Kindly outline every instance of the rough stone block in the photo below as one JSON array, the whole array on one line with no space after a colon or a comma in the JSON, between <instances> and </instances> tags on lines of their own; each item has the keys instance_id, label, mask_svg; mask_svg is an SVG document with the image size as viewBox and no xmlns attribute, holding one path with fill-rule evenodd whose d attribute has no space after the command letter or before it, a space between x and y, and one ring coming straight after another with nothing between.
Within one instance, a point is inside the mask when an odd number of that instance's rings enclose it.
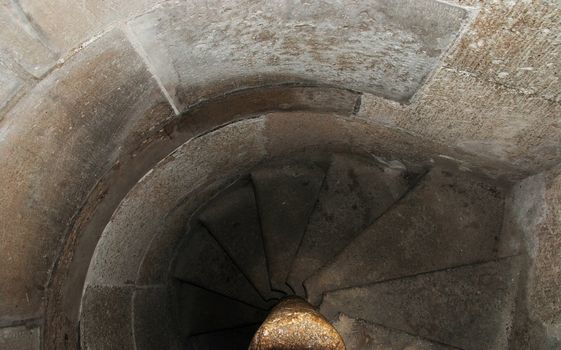
<instances>
[{"instance_id":1,"label":"rough stone block","mask_svg":"<svg viewBox=\"0 0 561 350\"><path fill-rule=\"evenodd\" d=\"M173 276L181 281L188 282L206 289L214 291L231 298L243 301L253 306L266 308L266 306L253 286L248 280L230 257L211 234L203 227L196 226L187 232L180 247L178 247L177 254Z\"/></svg>"},{"instance_id":2,"label":"rough stone block","mask_svg":"<svg viewBox=\"0 0 561 350\"><path fill-rule=\"evenodd\" d=\"M255 195L252 184L244 178L233 185L211 201L205 209L200 213L200 220L208 230L219 246L223 247L225 253L232 259L233 265L237 266L258 291L264 299L269 299L271 295L271 289L261 227Z\"/></svg>"},{"instance_id":3,"label":"rough stone block","mask_svg":"<svg viewBox=\"0 0 561 350\"><path fill-rule=\"evenodd\" d=\"M403 162L408 168L420 164L444 164L467 171L472 171L485 174L491 178L503 177L509 181L521 179L529 175L521 169L513 167L506 163L497 161L466 153L433 140L424 139L407 130L401 128L382 125L372 118L350 118L338 117L332 114L306 113L271 113L266 116L267 120L267 127L265 133L268 139L267 149L270 154L277 155L289 152L294 149L309 151L327 146L332 151L348 151L350 146L357 153L367 152L376 155L386 162L397 160ZM378 100L389 101L384 99Z\"/></svg>"},{"instance_id":4,"label":"rough stone block","mask_svg":"<svg viewBox=\"0 0 561 350\"><path fill-rule=\"evenodd\" d=\"M477 75L481 78L499 84L515 88L525 93L539 96L557 102L561 102L561 30L561 7L557 1L483 1L475 21L464 34L455 50L446 60L445 65Z\"/></svg>"},{"instance_id":5,"label":"rough stone block","mask_svg":"<svg viewBox=\"0 0 561 350\"><path fill-rule=\"evenodd\" d=\"M525 281L525 293L522 299L525 305L522 321L522 330L515 339L521 344L520 348L528 348L540 350L561 349L561 199L561 170L557 168L525 179L514 186L511 192L507 207L509 220L505 222L509 230L522 237L522 246L529 257L528 272Z\"/></svg>"},{"instance_id":6,"label":"rough stone block","mask_svg":"<svg viewBox=\"0 0 561 350\"><path fill-rule=\"evenodd\" d=\"M228 178L227 174L236 174L239 168L250 167L265 156L263 134L263 121L249 120L227 126L186 143L166 158L130 192L128 200L123 201L106 227L97 247L97 258L92 263L89 276L89 283L107 285L129 283L137 279L139 268L153 238L165 230L160 220L144 221L145 217L166 217L166 221L174 221L174 215L187 215L190 207L204 199L200 195L201 189L222 179ZM192 189L188 196L184 189ZM223 152L227 148L231 152ZM157 250L153 245L150 249Z\"/></svg>"},{"instance_id":7,"label":"rough stone block","mask_svg":"<svg viewBox=\"0 0 561 350\"><path fill-rule=\"evenodd\" d=\"M157 84L140 59L121 33L115 30L98 39L43 80L12 108L4 118L0 135L0 180L8 185L0 195L0 242L7 251L14 252L7 261L2 259L1 279L5 282L0 285L0 315L7 318L12 312L20 314L33 309L38 310L47 278L69 223L98 179L127 147L127 141L135 135L142 135L143 119L162 116L153 112L159 106L167 104Z\"/></svg>"},{"instance_id":8,"label":"rough stone block","mask_svg":"<svg viewBox=\"0 0 561 350\"><path fill-rule=\"evenodd\" d=\"M535 173L547 169L561 161L561 107L559 103L561 87L559 51L561 39L560 30L561 9L555 2L489 1L480 3L481 9L474 22L461 38L453 53L443 61L446 68L436 72L415 98L412 105L406 106L381 100L375 96L364 96L359 114L395 128L401 128L423 137L428 137L497 162L510 163L527 172ZM468 5L476 5L470 1Z\"/></svg>"},{"instance_id":9,"label":"rough stone block","mask_svg":"<svg viewBox=\"0 0 561 350\"><path fill-rule=\"evenodd\" d=\"M135 349L134 344L132 324L132 298L134 290L132 287L88 287L84 294L81 315L81 346L85 349Z\"/></svg>"},{"instance_id":10,"label":"rough stone block","mask_svg":"<svg viewBox=\"0 0 561 350\"><path fill-rule=\"evenodd\" d=\"M38 327L28 328L24 326L14 327L0 328L0 350L40 350L40 328Z\"/></svg>"},{"instance_id":11,"label":"rough stone block","mask_svg":"<svg viewBox=\"0 0 561 350\"><path fill-rule=\"evenodd\" d=\"M519 183L513 191L514 212L517 224L524 236L527 250L531 259L531 263L528 281L528 307L531 319L543 325L547 328L557 327L561 325L561 192L561 171L557 169L531 177Z\"/></svg>"},{"instance_id":12,"label":"rough stone block","mask_svg":"<svg viewBox=\"0 0 561 350\"><path fill-rule=\"evenodd\" d=\"M431 342L421 338L402 332L366 322L365 321L351 318L341 313L336 321L332 324L343 338L347 349L358 350L371 350L373 349L380 350L457 350L457 348Z\"/></svg>"},{"instance_id":13,"label":"rough stone block","mask_svg":"<svg viewBox=\"0 0 561 350\"><path fill-rule=\"evenodd\" d=\"M87 13L81 2L73 1L69 2L56 0L46 1L20 0L20 4L23 10L38 24L45 35L60 51L64 52L91 37L95 32L95 18Z\"/></svg>"},{"instance_id":14,"label":"rough stone block","mask_svg":"<svg viewBox=\"0 0 561 350\"><path fill-rule=\"evenodd\" d=\"M48 70L54 66L58 57L57 53L50 48L28 20L23 12L15 3L9 0L0 0L0 60L5 55L14 60L32 75L38 78L45 74Z\"/></svg>"},{"instance_id":15,"label":"rough stone block","mask_svg":"<svg viewBox=\"0 0 561 350\"><path fill-rule=\"evenodd\" d=\"M4 282L0 284L0 322L10 322L17 320L41 317L41 306L44 300L44 285L47 281L50 265L47 259L51 257L46 253L36 254L38 250L54 254L58 249L58 239L42 236L47 233L52 234L61 233L61 222L49 215L45 208L38 205L34 198L28 198L23 202L26 206L24 210L12 212L7 210L10 198L5 190L0 193L0 207L2 211L0 215L0 245L5 251L0 256L3 267L0 271L0 275ZM24 186L20 177L27 171L34 173L39 167L32 166L34 159L30 154L20 150L18 158L22 163L14 169L9 183L16 187ZM5 160L0 160L1 164L7 164Z\"/></svg>"},{"instance_id":16,"label":"rough stone block","mask_svg":"<svg viewBox=\"0 0 561 350\"><path fill-rule=\"evenodd\" d=\"M118 21L138 14L149 9L156 4L159 0L142 0L138 1L116 0L107 1L103 0L70 1L62 0L37 1L33 0L19 0L20 6L40 28L46 37L51 42L63 53L75 48L95 35L104 31L110 25Z\"/></svg>"},{"instance_id":17,"label":"rough stone block","mask_svg":"<svg viewBox=\"0 0 561 350\"><path fill-rule=\"evenodd\" d=\"M550 325L554 325L559 329L561 326L561 171L557 171L547 174L545 193L545 202L547 213L545 218L538 226L534 236L534 247L533 264L530 281L529 299L534 315L534 316Z\"/></svg>"},{"instance_id":18,"label":"rough stone block","mask_svg":"<svg viewBox=\"0 0 561 350\"><path fill-rule=\"evenodd\" d=\"M335 257L305 283L309 300L314 303L319 300L322 292L369 284L472 263L492 260L498 258L498 246L504 239L500 234L503 215L503 196L500 189L484 182L471 179L464 173L453 174L446 170L434 168L426 175L404 197L361 233ZM506 256L514 255L509 251L503 251Z\"/></svg>"},{"instance_id":19,"label":"rough stone block","mask_svg":"<svg viewBox=\"0 0 561 350\"><path fill-rule=\"evenodd\" d=\"M336 153L332 158L330 166L327 172L314 209L310 217L296 255L293 261L287 282L299 295L303 295L302 285L305 280L327 263L350 243L376 218L389 208L402 194L406 192L409 185L404 175L398 172L392 174L372 164L368 158L353 157Z\"/></svg>"},{"instance_id":20,"label":"rough stone block","mask_svg":"<svg viewBox=\"0 0 561 350\"><path fill-rule=\"evenodd\" d=\"M472 265L374 284L365 287L340 290L326 294L320 310L332 320L337 313L344 313L354 318L358 318L387 327L467 350L489 349L504 350L508 349L515 304L520 266L518 259L512 258L489 263Z\"/></svg>"},{"instance_id":21,"label":"rough stone block","mask_svg":"<svg viewBox=\"0 0 561 350\"><path fill-rule=\"evenodd\" d=\"M178 246L185 234L186 227L192 213L199 208L200 204L213 197L225 186L231 183L218 180L217 182L208 184L202 191L198 191L190 194L190 200L177 207L173 214L166 218L165 226L157 236L158 239L153 239L146 248L144 256L139 266L135 284L141 286L148 285L165 284L169 281L171 265L176 255Z\"/></svg>"},{"instance_id":22,"label":"rough stone block","mask_svg":"<svg viewBox=\"0 0 561 350\"><path fill-rule=\"evenodd\" d=\"M423 137L456 147L467 153L486 158L496 162L514 164L522 170L535 172L553 166L561 160L561 118L561 105L544 99L523 94L516 90L481 80L474 76L450 69L441 69L425 86L412 105L407 106L385 102L374 96L364 95L359 115L364 118L371 118L391 127L403 129Z\"/></svg>"},{"instance_id":23,"label":"rough stone block","mask_svg":"<svg viewBox=\"0 0 561 350\"><path fill-rule=\"evenodd\" d=\"M161 81L181 110L208 95L266 83L302 81L326 83L378 94L397 100L408 100L418 88L425 77L436 65L440 57L456 37L466 16L466 10L439 1L427 0L416 1L406 0L393 1L381 0L344 3L330 2L313 2L303 5L296 1L279 2L231 0L227 1L196 1L168 3L131 21L130 27L142 46ZM207 25L210 17L213 25Z\"/></svg>"},{"instance_id":24,"label":"rough stone block","mask_svg":"<svg viewBox=\"0 0 561 350\"><path fill-rule=\"evenodd\" d=\"M177 289L177 301L174 305L178 319L177 325L182 335L187 336L240 327L245 325L258 324L264 320L268 312L264 310L255 308L246 304L224 296L183 282Z\"/></svg>"},{"instance_id":25,"label":"rough stone block","mask_svg":"<svg viewBox=\"0 0 561 350\"><path fill-rule=\"evenodd\" d=\"M172 316L170 311L169 296L168 290L163 286L154 286L136 290L133 299L134 315L133 324L136 349L141 350L178 349L178 336L173 329L172 322Z\"/></svg>"},{"instance_id":26,"label":"rough stone block","mask_svg":"<svg viewBox=\"0 0 561 350\"><path fill-rule=\"evenodd\" d=\"M308 224L309 217L314 209L325 174L322 169L312 164L296 164L285 163L257 169L250 174L255 190L259 213L271 285L273 289L290 292L285 284L290 268Z\"/></svg>"},{"instance_id":27,"label":"rough stone block","mask_svg":"<svg viewBox=\"0 0 561 350\"><path fill-rule=\"evenodd\" d=\"M96 18L98 25L102 24L106 24L132 17L133 17L151 9L159 3L164 2L164 0L137 0L133 1L127 0L83 0L83 7L92 15ZM64 4L64 0L57 0Z\"/></svg>"}]
</instances>

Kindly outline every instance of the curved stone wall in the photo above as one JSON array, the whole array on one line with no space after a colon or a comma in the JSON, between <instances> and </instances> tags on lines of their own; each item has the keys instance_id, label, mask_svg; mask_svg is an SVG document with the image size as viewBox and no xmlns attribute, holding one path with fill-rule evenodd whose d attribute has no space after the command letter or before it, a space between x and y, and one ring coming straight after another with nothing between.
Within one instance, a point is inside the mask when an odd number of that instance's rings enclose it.
<instances>
[{"instance_id":1,"label":"curved stone wall","mask_svg":"<svg viewBox=\"0 0 561 350\"><path fill-rule=\"evenodd\" d=\"M348 114L307 112L274 112L235 122L187 141L151 169L125 196L107 224L96 246L85 282L80 316L81 341L84 348L98 349L109 346L145 348L172 347L174 331L169 330L171 317L167 313L167 287L171 262L192 215L201 205L239 176L249 173L251 169L267 160L295 155L300 158L311 157L317 152L338 151L361 153L385 163L397 162L403 167L418 169L420 165L434 163L430 148L419 149L419 141L404 133L387 134L386 131ZM135 318L135 314L158 315L159 322L147 326L150 320ZM391 138L400 148L384 143ZM106 310L109 306L112 310L111 317L107 317ZM147 344L156 340L159 346L151 347Z\"/></svg>"},{"instance_id":2,"label":"curved stone wall","mask_svg":"<svg viewBox=\"0 0 561 350\"><path fill-rule=\"evenodd\" d=\"M555 2L511 2L378 0L316 3L303 1L128 1L2 0L0 10L0 214L0 280L0 327L29 327L20 340L35 345L41 338L45 348L75 347L78 309L84 277L97 240L117 205L133 185L161 159L189 139L228 123L274 111L331 112L352 119L342 126L329 117L308 125L318 116L271 118L280 122L276 132L299 136L275 144L279 149L308 139L318 130L324 141L342 137L389 157L453 162L464 169L513 182L546 170L561 162L561 125L560 32L561 10ZM552 253L536 254L538 272L554 266ZM555 299L555 294L530 294L540 308L549 307L542 299ZM555 274L541 290L555 290ZM548 240L557 242L559 235L541 233ZM555 194L558 178L553 177L550 191Z\"/></svg>"}]
</instances>

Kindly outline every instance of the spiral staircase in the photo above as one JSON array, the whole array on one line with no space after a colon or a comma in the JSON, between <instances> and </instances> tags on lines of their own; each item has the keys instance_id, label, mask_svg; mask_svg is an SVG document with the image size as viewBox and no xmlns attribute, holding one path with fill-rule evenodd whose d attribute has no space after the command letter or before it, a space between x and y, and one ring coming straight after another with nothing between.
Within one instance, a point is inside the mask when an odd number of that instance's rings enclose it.
<instances>
[{"instance_id":1,"label":"spiral staircase","mask_svg":"<svg viewBox=\"0 0 561 350\"><path fill-rule=\"evenodd\" d=\"M561 3L557 1L411 0L357 0L319 1L297 0L0 0L0 350L74 350L247 349L249 344L261 346L273 321L286 315L283 305L301 305L344 339L347 349L392 349L561 350Z\"/></svg>"},{"instance_id":2,"label":"spiral staircase","mask_svg":"<svg viewBox=\"0 0 561 350\"><path fill-rule=\"evenodd\" d=\"M184 348L194 350L247 349L254 334L273 306L287 296L299 296L315 306L333 324L344 340L348 350L369 349L399 350L450 349L476 350L507 349L513 326L520 263L509 237L501 237L504 196L501 188L485 179L439 166L408 170L400 164L390 164L355 154L329 153L306 159L275 160L260 165L248 174L237 179L203 206L193 217L176 254L170 286L176 327L181 335Z\"/></svg>"}]
</instances>

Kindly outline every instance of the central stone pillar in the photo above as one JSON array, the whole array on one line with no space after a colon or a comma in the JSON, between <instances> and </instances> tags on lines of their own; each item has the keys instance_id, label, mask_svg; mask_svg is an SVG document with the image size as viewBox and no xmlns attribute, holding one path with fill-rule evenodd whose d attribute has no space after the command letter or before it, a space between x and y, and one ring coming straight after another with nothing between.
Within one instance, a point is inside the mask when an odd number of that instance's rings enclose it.
<instances>
[{"instance_id":1,"label":"central stone pillar","mask_svg":"<svg viewBox=\"0 0 561 350\"><path fill-rule=\"evenodd\" d=\"M298 350L302 349L319 350L346 350L345 345L341 337L333 326L311 305L301 298L295 297L290 297L283 300L273 308L271 312L254 336L250 345L249 350Z\"/></svg>"}]
</instances>

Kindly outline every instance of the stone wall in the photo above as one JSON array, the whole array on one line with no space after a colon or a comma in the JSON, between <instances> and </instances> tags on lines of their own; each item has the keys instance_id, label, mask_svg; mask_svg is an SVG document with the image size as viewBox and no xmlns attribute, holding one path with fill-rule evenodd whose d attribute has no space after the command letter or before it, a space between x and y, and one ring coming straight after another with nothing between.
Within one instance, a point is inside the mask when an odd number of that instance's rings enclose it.
<instances>
[{"instance_id":1,"label":"stone wall","mask_svg":"<svg viewBox=\"0 0 561 350\"><path fill-rule=\"evenodd\" d=\"M561 170L555 169L528 178L515 185L512 192L511 213L515 225L521 234L525 242L530 264L525 294L528 311L529 334L525 341L529 342L528 346L533 349L553 349L561 346L561 182Z\"/></svg>"},{"instance_id":2,"label":"stone wall","mask_svg":"<svg viewBox=\"0 0 561 350\"><path fill-rule=\"evenodd\" d=\"M118 202L119 194L125 193L149 167L119 167L156 140L166 139L178 119L185 121L200 106L230 93L276 86L328 86L352 94L349 113L383 130L381 143L400 149L395 133L407 133L420 150L427 150L427 159L455 162L464 168L513 182L561 163L561 45L561 9L556 2L496 1L376 0L321 3L294 0L282 2L234 0L161 1L153 0L124 1L0 0L0 241L0 327L29 327L31 342L35 342L48 307L47 292L58 287L57 271L74 259L72 240L81 236L81 224L90 219L90 208L107 196ZM96 192L108 174L138 173L107 192ZM273 110L294 106L310 98L306 93L288 95ZM182 126L196 134L221 125L218 121ZM181 144L176 138L169 146L150 153L154 163ZM232 115L231 119L251 117L264 110L257 107ZM549 294L529 296L538 304L551 299ZM209 112L208 119L229 112L227 107ZM22 333L16 328L4 332L1 339ZM91 254L75 258L87 267ZM67 288L82 291L79 278ZM100 219L95 224L103 228L108 219Z\"/></svg>"}]
</instances>

